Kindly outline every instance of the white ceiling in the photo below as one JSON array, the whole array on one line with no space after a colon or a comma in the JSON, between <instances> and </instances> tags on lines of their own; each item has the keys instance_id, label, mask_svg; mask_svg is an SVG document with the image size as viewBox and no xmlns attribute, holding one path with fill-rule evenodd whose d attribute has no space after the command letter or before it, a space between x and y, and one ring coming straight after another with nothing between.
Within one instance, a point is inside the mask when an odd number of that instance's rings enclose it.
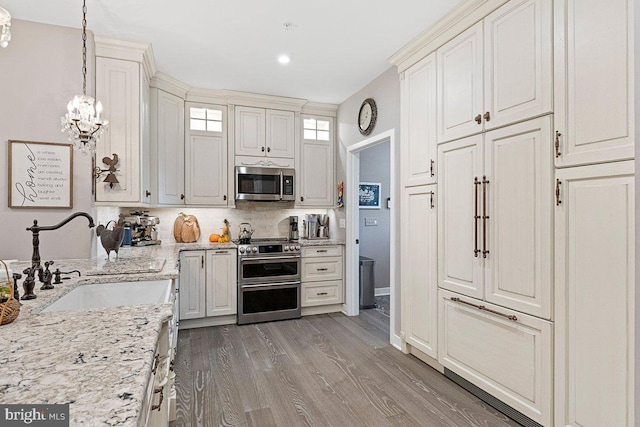
<instances>
[{"instance_id":1,"label":"white ceiling","mask_svg":"<svg viewBox=\"0 0 640 427\"><path fill-rule=\"evenodd\" d=\"M87 0L87 13L88 28L98 35L152 43L158 69L163 72L193 87L215 89L228 89L301 98L319 102L341 103L391 66L386 59L451 10L460 0L298 0L118 0ZM0 5L9 11L14 18L77 28L81 28L82 0L0 0ZM293 59L287 66L278 63L277 57L285 52ZM284 27L285 22L293 22L293 29L287 32Z\"/></svg>"}]
</instances>

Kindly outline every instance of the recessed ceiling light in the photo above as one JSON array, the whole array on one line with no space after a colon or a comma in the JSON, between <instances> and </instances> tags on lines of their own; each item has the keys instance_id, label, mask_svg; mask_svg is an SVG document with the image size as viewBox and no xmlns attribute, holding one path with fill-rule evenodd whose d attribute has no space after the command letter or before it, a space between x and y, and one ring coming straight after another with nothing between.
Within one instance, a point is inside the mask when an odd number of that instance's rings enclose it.
<instances>
[{"instance_id":1,"label":"recessed ceiling light","mask_svg":"<svg viewBox=\"0 0 640 427\"><path fill-rule=\"evenodd\" d=\"M288 64L291 60L289 56L287 55L280 55L278 58L278 62L282 64Z\"/></svg>"}]
</instances>

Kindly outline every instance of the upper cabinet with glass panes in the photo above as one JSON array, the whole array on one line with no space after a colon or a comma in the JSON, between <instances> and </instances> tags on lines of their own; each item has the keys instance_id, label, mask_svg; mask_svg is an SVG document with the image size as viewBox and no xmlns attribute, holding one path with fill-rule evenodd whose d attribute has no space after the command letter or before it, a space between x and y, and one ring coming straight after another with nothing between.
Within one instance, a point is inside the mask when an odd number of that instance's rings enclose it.
<instances>
[{"instance_id":1,"label":"upper cabinet with glass panes","mask_svg":"<svg viewBox=\"0 0 640 427\"><path fill-rule=\"evenodd\" d=\"M189 130L193 131L214 132L222 132L223 128L222 116L222 111L218 109L203 108L197 107L191 107L189 110Z\"/></svg>"},{"instance_id":2,"label":"upper cabinet with glass panes","mask_svg":"<svg viewBox=\"0 0 640 427\"><path fill-rule=\"evenodd\" d=\"M305 118L303 121L303 139L307 140L324 141L330 141L330 121L321 119L311 118Z\"/></svg>"},{"instance_id":3,"label":"upper cabinet with glass panes","mask_svg":"<svg viewBox=\"0 0 640 427\"><path fill-rule=\"evenodd\" d=\"M251 107L237 106L235 110L235 155L242 156L272 157L293 159L295 155L295 114L291 111L275 110Z\"/></svg>"}]
</instances>

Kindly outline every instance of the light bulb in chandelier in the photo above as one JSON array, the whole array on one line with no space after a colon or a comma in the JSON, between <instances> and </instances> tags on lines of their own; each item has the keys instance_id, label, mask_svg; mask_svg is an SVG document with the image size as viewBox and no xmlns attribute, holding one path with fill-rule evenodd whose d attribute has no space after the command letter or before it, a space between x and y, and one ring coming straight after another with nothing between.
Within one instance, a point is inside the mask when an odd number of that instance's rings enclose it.
<instances>
[{"instance_id":1,"label":"light bulb in chandelier","mask_svg":"<svg viewBox=\"0 0 640 427\"><path fill-rule=\"evenodd\" d=\"M11 22L11 16L7 10L0 7L0 24L1 28L0 33L0 47L5 48L7 47L9 42L11 39L11 34L10 30Z\"/></svg>"}]
</instances>

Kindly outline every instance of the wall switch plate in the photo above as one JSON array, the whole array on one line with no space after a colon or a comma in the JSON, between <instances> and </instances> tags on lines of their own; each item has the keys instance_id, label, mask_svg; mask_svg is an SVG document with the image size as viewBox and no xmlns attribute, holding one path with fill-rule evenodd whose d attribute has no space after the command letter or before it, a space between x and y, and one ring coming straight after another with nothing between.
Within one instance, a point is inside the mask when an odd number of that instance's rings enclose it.
<instances>
[{"instance_id":1,"label":"wall switch plate","mask_svg":"<svg viewBox=\"0 0 640 427\"><path fill-rule=\"evenodd\" d=\"M365 226L376 226L378 225L377 220L376 218L365 218Z\"/></svg>"},{"instance_id":2,"label":"wall switch plate","mask_svg":"<svg viewBox=\"0 0 640 427\"><path fill-rule=\"evenodd\" d=\"M342 229L346 228L346 219L339 219L339 228L344 228Z\"/></svg>"}]
</instances>

